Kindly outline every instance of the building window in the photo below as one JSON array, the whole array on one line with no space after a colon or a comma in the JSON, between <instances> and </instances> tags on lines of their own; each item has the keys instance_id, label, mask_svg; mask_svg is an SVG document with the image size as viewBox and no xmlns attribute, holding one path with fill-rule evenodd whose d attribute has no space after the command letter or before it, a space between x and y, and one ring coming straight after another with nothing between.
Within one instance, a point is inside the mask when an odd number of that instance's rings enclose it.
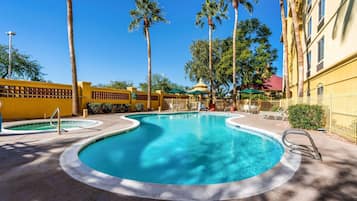
<instances>
[{"instance_id":1,"label":"building window","mask_svg":"<svg viewBox=\"0 0 357 201\"><path fill-rule=\"evenodd\" d=\"M320 0L319 3L319 21L320 21L324 18L325 14L325 0Z\"/></svg>"},{"instance_id":2,"label":"building window","mask_svg":"<svg viewBox=\"0 0 357 201\"><path fill-rule=\"evenodd\" d=\"M323 94L324 88L322 84L320 84L319 86L318 84L317 93L318 96L323 96Z\"/></svg>"},{"instance_id":3,"label":"building window","mask_svg":"<svg viewBox=\"0 0 357 201\"><path fill-rule=\"evenodd\" d=\"M318 104L322 104L323 100L323 98L324 88L322 84L319 84L317 87L317 102Z\"/></svg>"},{"instance_id":4,"label":"building window","mask_svg":"<svg viewBox=\"0 0 357 201\"><path fill-rule=\"evenodd\" d=\"M322 37L318 42L318 60L317 71L321 70L322 69L323 69L324 52L324 37Z\"/></svg>"},{"instance_id":5,"label":"building window","mask_svg":"<svg viewBox=\"0 0 357 201\"><path fill-rule=\"evenodd\" d=\"M307 71L306 76L307 78L310 77L311 73L311 52L310 50L307 54Z\"/></svg>"},{"instance_id":6,"label":"building window","mask_svg":"<svg viewBox=\"0 0 357 201\"><path fill-rule=\"evenodd\" d=\"M319 18L318 27L318 32L321 29L324 24L325 8L325 0L320 0L319 3L319 16L318 20Z\"/></svg>"},{"instance_id":7,"label":"building window","mask_svg":"<svg viewBox=\"0 0 357 201\"><path fill-rule=\"evenodd\" d=\"M312 18L311 16L308 22L308 26L307 31L308 29L307 36L307 43L308 45L311 41L312 27Z\"/></svg>"}]
</instances>

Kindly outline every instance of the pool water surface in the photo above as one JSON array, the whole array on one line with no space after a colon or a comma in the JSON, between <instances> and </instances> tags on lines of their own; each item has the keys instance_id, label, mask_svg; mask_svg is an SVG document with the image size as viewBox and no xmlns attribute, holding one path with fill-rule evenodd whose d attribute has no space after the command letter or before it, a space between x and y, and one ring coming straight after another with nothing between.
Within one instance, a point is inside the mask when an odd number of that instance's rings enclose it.
<instances>
[{"instance_id":1,"label":"pool water surface","mask_svg":"<svg viewBox=\"0 0 357 201\"><path fill-rule=\"evenodd\" d=\"M117 177L151 183L189 185L200 185L224 183L243 180L264 173L279 163L284 151L282 145L276 140L265 135L226 125L227 116L190 113L185 114L155 115L133 115L127 117L140 121L140 126L134 130L102 139L83 148L79 153L79 159L88 166L98 171Z\"/></svg>"}]
</instances>

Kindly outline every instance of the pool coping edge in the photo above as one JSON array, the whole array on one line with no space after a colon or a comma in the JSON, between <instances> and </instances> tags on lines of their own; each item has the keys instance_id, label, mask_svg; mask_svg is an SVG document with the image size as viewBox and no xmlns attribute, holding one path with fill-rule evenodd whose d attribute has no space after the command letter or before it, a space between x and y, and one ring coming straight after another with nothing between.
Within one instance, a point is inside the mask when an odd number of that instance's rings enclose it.
<instances>
[{"instance_id":1,"label":"pool coping edge","mask_svg":"<svg viewBox=\"0 0 357 201\"><path fill-rule=\"evenodd\" d=\"M82 163L78 156L79 152L86 146L98 140L129 131L140 126L140 122L134 119L131 119L125 116L119 117L133 123L130 126L117 130L112 131L79 141L67 148L60 156L60 166L66 173L76 180L96 188L115 193L128 196L165 200L221 200L245 198L260 194L271 190L287 182L293 176L300 166L301 156L290 152L284 148L284 153L280 161L276 166L264 173L253 177L236 182L232 182L219 184L203 185L182 185L158 184L143 182L115 177L95 170ZM245 117L242 115L230 113L231 117L226 118L226 122L230 125L253 131L273 138L281 143L281 140L277 134L266 130L251 127L234 122L233 119ZM207 114L217 115L217 113L204 113ZM153 114L161 114L159 113L150 113ZM172 113L177 114L178 112Z\"/></svg>"}]
</instances>

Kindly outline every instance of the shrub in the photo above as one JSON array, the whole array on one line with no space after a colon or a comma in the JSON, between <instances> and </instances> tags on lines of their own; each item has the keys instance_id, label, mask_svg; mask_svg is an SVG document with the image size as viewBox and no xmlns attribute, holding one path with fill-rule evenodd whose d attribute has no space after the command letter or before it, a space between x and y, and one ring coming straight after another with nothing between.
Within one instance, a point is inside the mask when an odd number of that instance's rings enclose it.
<instances>
[{"instance_id":1,"label":"shrub","mask_svg":"<svg viewBox=\"0 0 357 201\"><path fill-rule=\"evenodd\" d=\"M135 107L137 112L140 112L144 111L144 105L141 103L137 103L136 105L135 103Z\"/></svg>"},{"instance_id":2,"label":"shrub","mask_svg":"<svg viewBox=\"0 0 357 201\"><path fill-rule=\"evenodd\" d=\"M288 117L290 125L295 128L308 129L315 129L322 128L325 124L325 115L322 106L316 105L296 104L298 105L289 106L288 111L289 117Z\"/></svg>"},{"instance_id":3,"label":"shrub","mask_svg":"<svg viewBox=\"0 0 357 201\"><path fill-rule=\"evenodd\" d=\"M111 113L112 111L112 104L108 103L104 103L100 106L102 107L102 111L105 113Z\"/></svg>"},{"instance_id":4,"label":"shrub","mask_svg":"<svg viewBox=\"0 0 357 201\"><path fill-rule=\"evenodd\" d=\"M280 106L277 105L273 105L270 110L274 112L275 112L279 111L280 107Z\"/></svg>"},{"instance_id":5,"label":"shrub","mask_svg":"<svg viewBox=\"0 0 357 201\"><path fill-rule=\"evenodd\" d=\"M125 112L129 112L130 108L130 104L124 104L123 107L124 105L123 110Z\"/></svg>"},{"instance_id":6,"label":"shrub","mask_svg":"<svg viewBox=\"0 0 357 201\"><path fill-rule=\"evenodd\" d=\"M116 113L121 112L121 104L113 104L112 107L112 112Z\"/></svg>"},{"instance_id":7,"label":"shrub","mask_svg":"<svg viewBox=\"0 0 357 201\"><path fill-rule=\"evenodd\" d=\"M117 113L121 112L120 113L128 112L129 110L130 105L128 104L113 104L112 107L112 112Z\"/></svg>"},{"instance_id":8,"label":"shrub","mask_svg":"<svg viewBox=\"0 0 357 201\"><path fill-rule=\"evenodd\" d=\"M87 105L88 113L91 114L97 114L110 113L127 112L129 111L130 105L128 104L120 104L102 103L88 103Z\"/></svg>"},{"instance_id":9,"label":"shrub","mask_svg":"<svg viewBox=\"0 0 357 201\"><path fill-rule=\"evenodd\" d=\"M88 103L87 105L88 113L91 114L99 114L103 113L102 106L102 104L100 103Z\"/></svg>"}]
</instances>

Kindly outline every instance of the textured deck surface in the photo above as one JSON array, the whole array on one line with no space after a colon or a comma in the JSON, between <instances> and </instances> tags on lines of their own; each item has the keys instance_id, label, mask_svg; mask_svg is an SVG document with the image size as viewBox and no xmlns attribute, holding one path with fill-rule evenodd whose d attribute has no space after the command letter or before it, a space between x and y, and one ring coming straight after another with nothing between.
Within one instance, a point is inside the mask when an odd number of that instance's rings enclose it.
<instances>
[{"instance_id":1,"label":"textured deck surface","mask_svg":"<svg viewBox=\"0 0 357 201\"><path fill-rule=\"evenodd\" d=\"M73 179L62 170L59 164L59 157L65 148L77 141L115 129L120 129L128 126L132 123L119 118L118 114L100 115L90 116L90 119L104 121L99 127L70 132L60 135L54 133L7 136L0 136L0 200L6 201L10 200L19 201L36 200L40 201L55 200L61 201L70 200L96 200L100 201L113 200L143 200L137 198L118 195L90 187ZM330 134L313 132L312 136L323 157L323 163L304 156L300 168L289 182L269 192L247 199L253 200L300 200L308 201L319 200L357 200L357 145L345 142ZM287 122L274 120L264 120L258 115L243 114L247 116L234 120L239 123L275 132L281 134L283 130L290 127ZM307 142L303 137L295 137L294 141L303 143Z\"/></svg>"}]
</instances>

